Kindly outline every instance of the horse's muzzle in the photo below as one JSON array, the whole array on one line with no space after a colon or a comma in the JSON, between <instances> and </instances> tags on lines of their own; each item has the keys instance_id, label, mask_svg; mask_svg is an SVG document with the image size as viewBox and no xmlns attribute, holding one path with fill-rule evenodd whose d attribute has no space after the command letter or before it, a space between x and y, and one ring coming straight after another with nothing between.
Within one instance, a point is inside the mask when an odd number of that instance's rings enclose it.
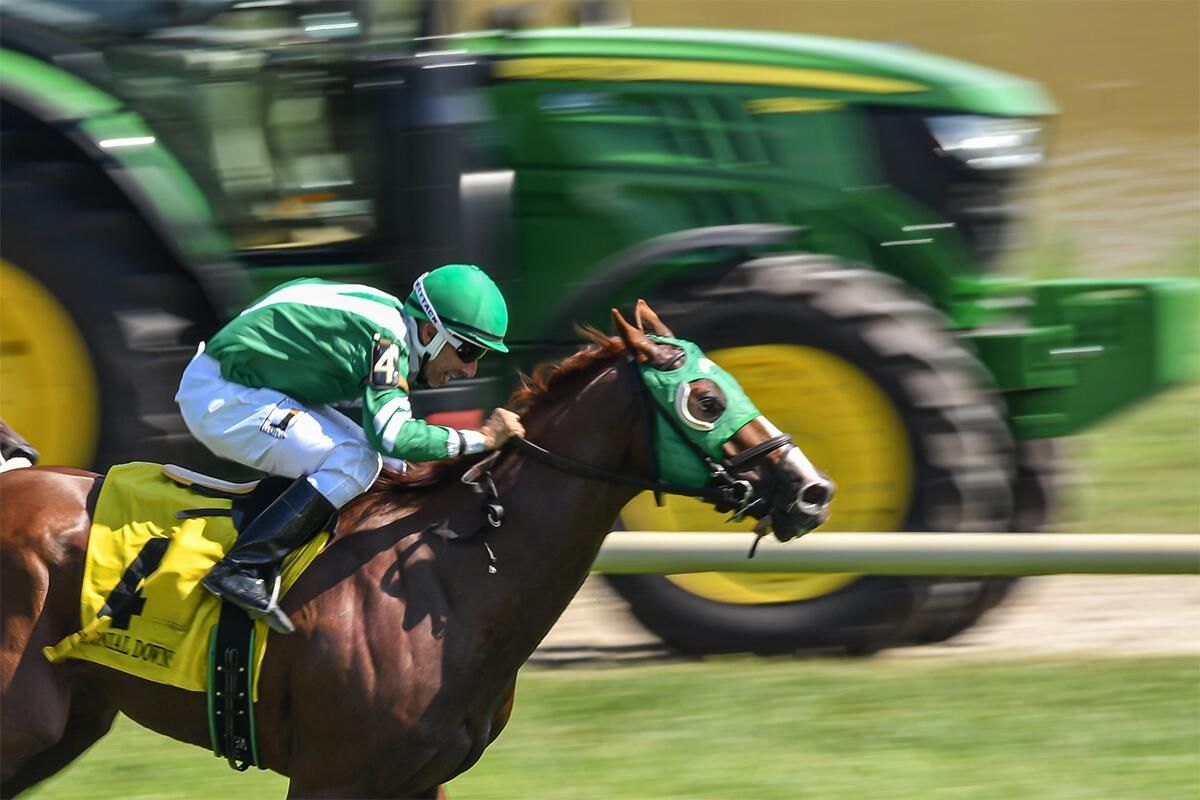
<instances>
[{"instance_id":1,"label":"horse's muzzle","mask_svg":"<svg viewBox=\"0 0 1200 800\"><path fill-rule=\"evenodd\" d=\"M836 490L835 484L826 476L814 467L797 447L791 447L776 468L780 472L771 512L773 533L779 541L788 541L809 532L828 520L832 501Z\"/></svg>"}]
</instances>

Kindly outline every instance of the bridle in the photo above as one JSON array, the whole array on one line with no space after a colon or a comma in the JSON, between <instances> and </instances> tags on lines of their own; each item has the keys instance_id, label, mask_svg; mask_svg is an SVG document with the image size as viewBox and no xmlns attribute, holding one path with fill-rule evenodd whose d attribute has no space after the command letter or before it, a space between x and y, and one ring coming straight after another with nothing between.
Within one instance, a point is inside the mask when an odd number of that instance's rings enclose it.
<instances>
[{"instance_id":1,"label":"bridle","mask_svg":"<svg viewBox=\"0 0 1200 800\"><path fill-rule=\"evenodd\" d=\"M759 492L749 479L735 477L775 450L795 446L788 434L777 435L728 458L717 461L706 453L687 436L681 425L650 391L636 362L630 357L623 362L634 374L646 430L648 450L652 461L652 477L648 479L611 471L552 452L524 438L509 439L509 446L558 471L588 479L608 482L654 492L658 504L662 506L661 493L698 498L711 502L721 511L732 511L729 521L740 521L766 503L777 478L770 481L766 491ZM659 418L666 421L704 464L710 474L709 485L700 488L659 480L655 446L655 426ZM449 539L472 539L479 534L487 554L489 574L498 572L496 557L487 540L486 531L502 527L505 511L489 468L501 454L497 452L470 468L460 480L475 493L483 496L483 509L488 524L471 536L463 537L438 527L435 532ZM765 518L755 530L756 536L748 556L753 557L759 541L766 533Z\"/></svg>"},{"instance_id":2,"label":"bridle","mask_svg":"<svg viewBox=\"0 0 1200 800\"><path fill-rule=\"evenodd\" d=\"M786 434L777 435L730 457L717 461L706 453L688 437L677 419L650 392L633 358L627 358L624 363L630 365L638 386L638 394L646 424L648 451L652 460L652 477L647 479L607 470L554 453L524 438L512 439L513 446L538 461L558 470L578 477L615 483L653 492L661 506L661 493L698 498L714 503L720 510L733 510L732 520L741 520L768 499L758 494L753 483L747 479L735 477L750 468L763 457L776 450L793 446L792 438ZM699 488L659 480L654 445L654 427L660 419L665 420L704 464L710 475L708 487Z\"/></svg>"}]
</instances>

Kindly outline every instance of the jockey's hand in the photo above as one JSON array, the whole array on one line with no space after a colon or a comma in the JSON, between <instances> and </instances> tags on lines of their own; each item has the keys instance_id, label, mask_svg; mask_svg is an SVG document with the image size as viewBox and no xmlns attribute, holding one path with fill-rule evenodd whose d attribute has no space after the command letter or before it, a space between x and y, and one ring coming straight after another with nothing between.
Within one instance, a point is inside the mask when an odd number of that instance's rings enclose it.
<instances>
[{"instance_id":1,"label":"jockey's hand","mask_svg":"<svg viewBox=\"0 0 1200 800\"><path fill-rule=\"evenodd\" d=\"M496 408L484 423L480 430L484 437L486 449L491 450L500 449L512 436L521 437L525 436L525 430L518 415L506 408Z\"/></svg>"}]
</instances>

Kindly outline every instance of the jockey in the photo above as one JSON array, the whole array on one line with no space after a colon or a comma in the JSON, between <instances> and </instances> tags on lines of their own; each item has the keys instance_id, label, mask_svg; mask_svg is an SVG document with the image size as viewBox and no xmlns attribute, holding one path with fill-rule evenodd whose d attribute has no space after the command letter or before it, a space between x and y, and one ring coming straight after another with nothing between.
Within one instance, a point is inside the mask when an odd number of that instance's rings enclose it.
<instances>
[{"instance_id":1,"label":"jockey","mask_svg":"<svg viewBox=\"0 0 1200 800\"><path fill-rule=\"evenodd\" d=\"M498 449L511 437L525 433L518 417L506 409L496 409L480 429L459 430L414 420L408 391L410 383L437 388L452 379L475 376L478 359L488 351L508 352L503 340L509 319L505 300L492 280L476 266L455 264L441 267L418 277L406 302L368 286L309 279L290 281L262 296L203 345L184 372L176 399L190 432L217 456L296 480L240 534L234 546L201 581L206 589L284 634L295 628L278 606L279 567L284 557L316 534L334 512L375 483L385 458L421 462ZM363 402L362 429L328 405L359 400Z\"/></svg>"}]
</instances>

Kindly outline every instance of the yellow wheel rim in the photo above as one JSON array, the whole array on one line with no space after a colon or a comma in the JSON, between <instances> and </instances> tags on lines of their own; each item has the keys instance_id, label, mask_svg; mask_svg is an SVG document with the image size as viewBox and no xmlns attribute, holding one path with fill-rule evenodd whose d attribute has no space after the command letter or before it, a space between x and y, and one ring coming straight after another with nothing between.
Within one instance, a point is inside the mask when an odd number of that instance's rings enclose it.
<instances>
[{"instance_id":1,"label":"yellow wheel rim","mask_svg":"<svg viewBox=\"0 0 1200 800\"><path fill-rule=\"evenodd\" d=\"M909 438L889 397L863 372L845 360L820 349L793 345L763 345L716 350L708 354L739 381L766 417L788 434L813 462L838 484L831 517L821 531L890 531L900 529L908 510L913 483ZM670 580L691 593L719 602L738 604L781 603L812 599L831 593L860 577L854 574L816 574L700 573L668 576ZM665 507L657 508L651 495L643 492L622 511L622 522L630 530L750 530L753 522L725 523L725 517L696 499L664 496Z\"/></svg>"},{"instance_id":2,"label":"yellow wheel rim","mask_svg":"<svg viewBox=\"0 0 1200 800\"><path fill-rule=\"evenodd\" d=\"M0 259L0 416L40 451L42 463L89 467L94 455L98 436L99 413L97 383L91 359L83 339L70 316L46 288L23 271L6 261Z\"/></svg>"}]
</instances>

